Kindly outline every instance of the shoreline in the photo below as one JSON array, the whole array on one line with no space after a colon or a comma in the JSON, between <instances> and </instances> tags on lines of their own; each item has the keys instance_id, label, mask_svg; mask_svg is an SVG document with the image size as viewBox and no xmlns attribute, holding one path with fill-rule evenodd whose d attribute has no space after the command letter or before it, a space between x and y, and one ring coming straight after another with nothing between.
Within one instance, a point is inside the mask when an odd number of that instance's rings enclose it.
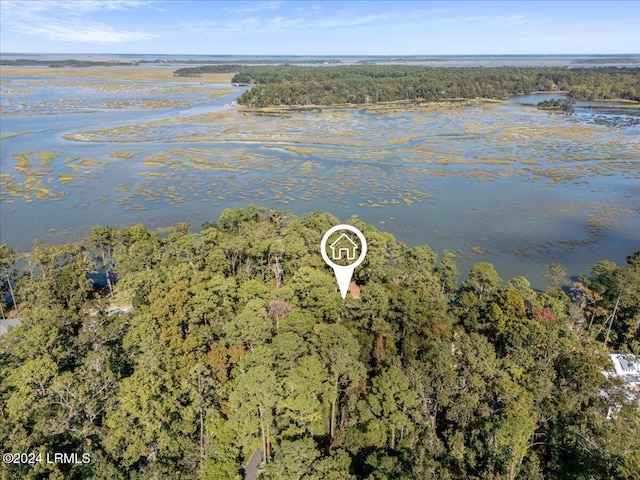
<instances>
[{"instance_id":1,"label":"shoreline","mask_svg":"<svg viewBox=\"0 0 640 480\"><path fill-rule=\"evenodd\" d=\"M238 111L243 112L260 114L269 113L286 113L310 111L333 110L347 110L360 109L373 111L375 113L389 111L409 111L409 109L449 108L484 104L497 104L506 102L508 100L498 99L474 98L476 99L452 99L441 101L429 102L425 101L401 100L398 101L363 104L350 103L330 104L292 105L285 105L258 107L252 107L241 105L236 106Z\"/></svg>"},{"instance_id":2,"label":"shoreline","mask_svg":"<svg viewBox=\"0 0 640 480\"><path fill-rule=\"evenodd\" d=\"M240 105L236 107L237 111L245 113L262 114L281 114L301 112L309 112L327 110L367 110L373 113L390 113L398 111L409 111L473 106L485 104L501 104L508 103L509 99L491 99L478 98L474 99L454 99L443 101L430 102L400 101L371 104L342 104L324 105L320 104L304 105L287 105L256 107ZM631 110L640 110L640 102L626 99L600 99L598 100L576 100L580 102L606 103L610 105L598 105L580 106L576 108L590 108L595 110L613 108ZM536 92L517 96L524 96L538 94L557 93L566 94L562 92ZM536 105L523 103L520 105L537 107Z\"/></svg>"},{"instance_id":3,"label":"shoreline","mask_svg":"<svg viewBox=\"0 0 640 480\"><path fill-rule=\"evenodd\" d=\"M620 104L617 108L636 108L640 109L640 101L637 101L629 99L594 99L590 100L586 99L581 99L575 100L571 99L572 101L577 102L586 102L607 103L611 103ZM551 91L534 91L530 93L526 94L521 94L515 95L509 98L522 97L532 95L546 95L555 94L562 95L568 97L570 91L559 90ZM606 107L595 106L591 108L608 108ZM585 107L578 107L581 108L587 108Z\"/></svg>"}]
</instances>

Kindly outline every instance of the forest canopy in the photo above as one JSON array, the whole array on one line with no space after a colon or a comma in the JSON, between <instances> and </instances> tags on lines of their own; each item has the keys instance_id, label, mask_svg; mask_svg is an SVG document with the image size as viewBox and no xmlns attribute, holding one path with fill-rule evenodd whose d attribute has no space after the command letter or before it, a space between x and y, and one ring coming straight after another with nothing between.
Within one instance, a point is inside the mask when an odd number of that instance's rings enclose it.
<instances>
[{"instance_id":1,"label":"forest canopy","mask_svg":"<svg viewBox=\"0 0 640 480\"><path fill-rule=\"evenodd\" d=\"M6 245L0 247L2 315L20 317L21 324L0 337L0 443L6 452L76 452L90 455L90 463L0 464L0 478L193 479L239 479L244 463L255 450L262 454L261 479L575 479L600 478L636 479L640 466L640 410L618 382L603 375L611 350L640 354L640 252L631 255L624 267L603 259L569 287L561 265L548 266L549 289L535 292L524 276L503 281L490 263L479 263L461 280L454 262L425 245L409 248L389 234L353 218L350 222L366 235L370 252L354 274L361 295L341 301L332 271L322 261L318 246L323 232L341 222L329 214L314 213L300 216L259 206L226 210L218 220L193 233L186 224L153 231L144 226L98 227L83 241L66 245L35 243L31 252L19 255Z\"/></svg>"},{"instance_id":2,"label":"forest canopy","mask_svg":"<svg viewBox=\"0 0 640 480\"><path fill-rule=\"evenodd\" d=\"M526 94L538 91L565 91L574 100L605 100L614 99L640 101L640 76L637 68L600 67L596 68L526 67L428 67L401 65L349 65L325 67L310 67L285 65L273 66L214 65L179 69L174 73L179 76L196 76L204 73L237 72L231 81L235 84L256 85L238 97L239 104L251 107L357 104L375 104L381 102L410 101L423 101L428 102L458 99L503 99L511 95Z\"/></svg>"}]
</instances>

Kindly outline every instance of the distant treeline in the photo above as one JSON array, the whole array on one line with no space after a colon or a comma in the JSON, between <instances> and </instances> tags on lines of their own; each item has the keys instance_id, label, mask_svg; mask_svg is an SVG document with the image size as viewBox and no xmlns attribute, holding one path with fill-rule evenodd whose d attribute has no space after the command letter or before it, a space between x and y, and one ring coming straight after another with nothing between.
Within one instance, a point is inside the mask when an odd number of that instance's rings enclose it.
<instances>
[{"instance_id":1,"label":"distant treeline","mask_svg":"<svg viewBox=\"0 0 640 480\"><path fill-rule=\"evenodd\" d=\"M373 104L381 102L408 101L441 101L453 99L503 99L511 95L531 93L537 91L566 91L573 100L585 100L622 99L640 101L640 76L637 68L579 68L533 67L426 67L399 65L356 65L312 68L286 65L272 66L247 66L227 64L180 69L175 74L182 76L237 71L231 82L239 84L252 84L256 86L242 94L237 101L242 105L253 107L358 104Z\"/></svg>"},{"instance_id":2,"label":"distant treeline","mask_svg":"<svg viewBox=\"0 0 640 480\"><path fill-rule=\"evenodd\" d=\"M122 61L118 62L110 61L101 61L79 60L68 59L62 60L45 60L23 59L18 59L14 60L0 60L0 66L47 66L52 68L75 67L94 67L125 66L134 65L138 63L137 61Z\"/></svg>"},{"instance_id":3,"label":"distant treeline","mask_svg":"<svg viewBox=\"0 0 640 480\"><path fill-rule=\"evenodd\" d=\"M244 67L243 65L223 63L212 65L210 60L188 60L178 59L174 60L162 59L154 59L150 60L138 59L124 59L117 61L81 60L68 59L58 60L47 60L25 59L6 60L0 60L0 66L29 66L59 68L66 67L98 67L125 66L143 64L168 64L172 63L187 64L197 64L208 63L203 67L181 68L175 71L174 75L180 77L194 77L206 73L235 73L239 71ZM269 63L267 60L260 63Z\"/></svg>"},{"instance_id":4,"label":"distant treeline","mask_svg":"<svg viewBox=\"0 0 640 480\"><path fill-rule=\"evenodd\" d=\"M178 69L174 72L174 76L181 77L197 77L204 74L227 73L235 73L242 72L250 67L246 65L234 64L218 64L214 65L207 65L195 67L187 67Z\"/></svg>"},{"instance_id":5,"label":"distant treeline","mask_svg":"<svg viewBox=\"0 0 640 480\"><path fill-rule=\"evenodd\" d=\"M630 57L605 57L601 58L593 58L577 59L571 63L578 64L635 64L640 63L637 59Z\"/></svg>"},{"instance_id":6,"label":"distant treeline","mask_svg":"<svg viewBox=\"0 0 640 480\"><path fill-rule=\"evenodd\" d=\"M64 67L98 67L121 66L144 64L191 64L189 65L207 64L202 67L181 68L175 71L174 75L180 77L196 77L202 74L209 73L236 73L246 66L244 65L225 63L220 62L213 65L211 60L182 59L170 59L163 58L159 59L124 59L117 61L81 60L68 59L56 60L18 59L8 60L0 60L0 66L29 66L59 68ZM260 59L250 60L243 60L246 64L257 63L261 65L280 62L278 60ZM307 63L318 62L318 60L302 60L298 63Z\"/></svg>"}]
</instances>

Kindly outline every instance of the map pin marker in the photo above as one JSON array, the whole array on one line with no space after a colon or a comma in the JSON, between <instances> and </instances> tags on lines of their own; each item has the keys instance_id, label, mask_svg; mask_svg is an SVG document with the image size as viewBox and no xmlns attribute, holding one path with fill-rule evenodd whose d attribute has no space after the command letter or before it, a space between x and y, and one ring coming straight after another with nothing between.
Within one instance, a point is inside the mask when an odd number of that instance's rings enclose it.
<instances>
[{"instance_id":1,"label":"map pin marker","mask_svg":"<svg viewBox=\"0 0 640 480\"><path fill-rule=\"evenodd\" d=\"M324 235L321 241L321 253L324 260L334 271L342 298L345 299L355 268L361 264L364 259L367 252L367 243L365 238L361 231L355 227L347 224L340 224L329 229ZM354 234L359 241L358 243L354 238ZM342 265L335 262L346 263ZM327 245L331 238L331 243ZM339 235L333 235L339 232Z\"/></svg>"}]
</instances>

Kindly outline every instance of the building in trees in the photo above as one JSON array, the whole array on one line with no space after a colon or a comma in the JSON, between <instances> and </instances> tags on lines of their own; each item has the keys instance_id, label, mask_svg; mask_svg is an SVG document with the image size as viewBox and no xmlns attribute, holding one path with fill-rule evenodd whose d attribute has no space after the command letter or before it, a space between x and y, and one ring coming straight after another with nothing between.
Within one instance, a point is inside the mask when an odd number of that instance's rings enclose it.
<instances>
[{"instance_id":1,"label":"building in trees","mask_svg":"<svg viewBox=\"0 0 640 480\"><path fill-rule=\"evenodd\" d=\"M20 325L20 320L16 318L8 318L6 319L0 319L0 335L6 334L8 332L8 328L13 326L17 326Z\"/></svg>"},{"instance_id":2,"label":"building in trees","mask_svg":"<svg viewBox=\"0 0 640 480\"><path fill-rule=\"evenodd\" d=\"M610 358L614 367L614 372L606 372L606 376L618 378L624 382L629 388L637 393L640 399L640 357L630 354L611 353Z\"/></svg>"},{"instance_id":3,"label":"building in trees","mask_svg":"<svg viewBox=\"0 0 640 480\"><path fill-rule=\"evenodd\" d=\"M611 353L610 357L614 370L604 371L605 377L618 379L622 381L625 388L622 396L626 398L626 402L633 404L634 402L640 405L640 357L630 354ZM610 405L607 414L608 419L615 418L622 407L620 401L613 401ZM610 400L611 398L608 394L604 396Z\"/></svg>"}]
</instances>

